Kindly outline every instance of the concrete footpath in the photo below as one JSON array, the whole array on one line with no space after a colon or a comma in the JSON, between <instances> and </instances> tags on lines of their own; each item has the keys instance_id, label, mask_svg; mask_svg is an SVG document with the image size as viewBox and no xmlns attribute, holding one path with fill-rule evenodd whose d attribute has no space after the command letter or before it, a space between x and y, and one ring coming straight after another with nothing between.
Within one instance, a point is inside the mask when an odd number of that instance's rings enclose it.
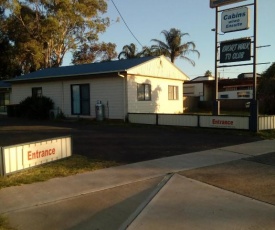
<instances>
[{"instance_id":1,"label":"concrete footpath","mask_svg":"<svg viewBox=\"0 0 275 230\"><path fill-rule=\"evenodd\" d=\"M0 214L6 216L13 227L17 229L37 229L123 229L274 229L275 223L275 206L240 195L182 176L178 172L229 162L263 154L275 152L275 140L266 140L261 141L175 156L110 168L63 178L57 178L44 182L8 188L0 190Z\"/></svg>"}]
</instances>

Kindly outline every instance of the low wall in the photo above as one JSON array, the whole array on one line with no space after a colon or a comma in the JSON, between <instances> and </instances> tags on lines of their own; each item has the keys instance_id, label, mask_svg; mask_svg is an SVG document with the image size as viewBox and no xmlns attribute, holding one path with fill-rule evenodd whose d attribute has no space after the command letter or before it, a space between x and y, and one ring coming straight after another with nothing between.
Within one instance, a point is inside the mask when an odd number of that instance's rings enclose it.
<instances>
[{"instance_id":1,"label":"low wall","mask_svg":"<svg viewBox=\"0 0 275 230\"><path fill-rule=\"evenodd\" d=\"M196 127L215 128L232 129L238 129L249 130L249 117L245 116L220 116L198 115L194 115L172 114L135 114L129 113L128 118L130 123L148 124L159 125L168 125L177 126Z\"/></svg>"},{"instance_id":2,"label":"low wall","mask_svg":"<svg viewBox=\"0 0 275 230\"><path fill-rule=\"evenodd\" d=\"M248 130L250 129L249 125L250 117L248 116L227 116L219 115L221 116L203 115L198 115L176 114L137 114L129 113L128 118L130 123L146 124L159 125L167 125L178 126L193 127L216 128L229 129ZM258 124L259 130L268 130L275 129L275 116L259 116Z\"/></svg>"},{"instance_id":3,"label":"low wall","mask_svg":"<svg viewBox=\"0 0 275 230\"><path fill-rule=\"evenodd\" d=\"M275 129L275 116L259 116L259 130L268 130Z\"/></svg>"}]
</instances>

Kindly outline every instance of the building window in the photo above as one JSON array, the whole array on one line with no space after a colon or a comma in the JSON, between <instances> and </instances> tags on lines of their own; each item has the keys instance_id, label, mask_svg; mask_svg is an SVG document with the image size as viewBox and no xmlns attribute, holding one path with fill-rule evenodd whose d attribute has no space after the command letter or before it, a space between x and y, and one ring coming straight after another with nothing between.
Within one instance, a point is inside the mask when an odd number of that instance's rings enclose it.
<instances>
[{"instance_id":1,"label":"building window","mask_svg":"<svg viewBox=\"0 0 275 230\"><path fill-rule=\"evenodd\" d=\"M0 112L7 112L7 105L9 105L10 101L10 93L0 93Z\"/></svg>"},{"instance_id":2,"label":"building window","mask_svg":"<svg viewBox=\"0 0 275 230\"><path fill-rule=\"evenodd\" d=\"M228 99L228 97L229 99L228 94L221 94L220 97L222 99Z\"/></svg>"},{"instance_id":3,"label":"building window","mask_svg":"<svg viewBox=\"0 0 275 230\"><path fill-rule=\"evenodd\" d=\"M178 86L168 86L168 100L178 100L179 96L178 95Z\"/></svg>"},{"instance_id":4,"label":"building window","mask_svg":"<svg viewBox=\"0 0 275 230\"><path fill-rule=\"evenodd\" d=\"M238 98L250 98L250 92L248 91L244 91L242 92L238 92L237 94Z\"/></svg>"},{"instance_id":5,"label":"building window","mask_svg":"<svg viewBox=\"0 0 275 230\"><path fill-rule=\"evenodd\" d=\"M42 97L42 87L35 87L33 88L32 89L32 97Z\"/></svg>"},{"instance_id":6,"label":"building window","mask_svg":"<svg viewBox=\"0 0 275 230\"><path fill-rule=\"evenodd\" d=\"M137 84L137 97L138 101L150 101L151 99L151 85L149 84Z\"/></svg>"},{"instance_id":7,"label":"building window","mask_svg":"<svg viewBox=\"0 0 275 230\"><path fill-rule=\"evenodd\" d=\"M79 85L71 85L71 101L72 105L71 110L73 115L90 115L90 89L89 84L81 84Z\"/></svg>"}]
</instances>

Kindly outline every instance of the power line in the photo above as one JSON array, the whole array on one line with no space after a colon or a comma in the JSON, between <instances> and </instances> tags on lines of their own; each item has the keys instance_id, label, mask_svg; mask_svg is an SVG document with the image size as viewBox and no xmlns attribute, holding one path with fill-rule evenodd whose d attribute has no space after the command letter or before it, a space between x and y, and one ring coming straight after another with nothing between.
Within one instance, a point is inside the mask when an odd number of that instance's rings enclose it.
<instances>
[{"instance_id":1,"label":"power line","mask_svg":"<svg viewBox=\"0 0 275 230\"><path fill-rule=\"evenodd\" d=\"M124 19L122 15L118 9L116 5L113 0L111 0L111 1L119 14L124 23L129 31L135 39L140 45L142 48L143 46L136 37L131 30Z\"/></svg>"}]
</instances>

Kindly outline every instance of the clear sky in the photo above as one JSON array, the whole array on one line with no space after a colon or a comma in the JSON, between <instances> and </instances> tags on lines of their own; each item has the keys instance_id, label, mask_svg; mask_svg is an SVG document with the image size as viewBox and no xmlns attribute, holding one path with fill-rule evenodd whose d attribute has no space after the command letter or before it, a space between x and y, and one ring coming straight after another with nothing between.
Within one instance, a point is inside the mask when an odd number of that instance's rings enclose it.
<instances>
[{"instance_id":1,"label":"clear sky","mask_svg":"<svg viewBox=\"0 0 275 230\"><path fill-rule=\"evenodd\" d=\"M215 57L214 59L215 33L210 30L215 27L215 9L210 9L209 4L210 0L113 0L127 24L140 43L144 46L150 46L154 44L151 39L165 40L161 32L163 30L170 30L170 28L180 29L183 33L189 33L189 36L184 37L184 42L193 41L201 54L200 58L190 55L189 57L196 61L195 67L180 58L175 64L192 79L203 74L209 69L214 75L214 69ZM275 0L258 0L258 46L267 45L271 45L271 47L258 49L258 63L269 62L275 62ZM100 36L100 41L116 43L117 47L116 49L119 54L125 44L135 43L139 50L143 49L129 31L122 20L115 22L119 15L111 0L107 0L108 6L108 11L104 16L109 17L113 21L105 33ZM253 7L250 6L251 10L250 22L250 29L248 30L228 33L219 37L219 41L234 39L251 36L253 36ZM252 66L241 67L219 68L220 77L231 78L235 78L239 74L243 72L252 72ZM247 0L236 4L232 4L220 8L220 10L246 4L253 3L253 0ZM257 72L261 73L271 65L269 64L257 65ZM64 65L70 65L68 58L64 60Z\"/></svg>"}]
</instances>

